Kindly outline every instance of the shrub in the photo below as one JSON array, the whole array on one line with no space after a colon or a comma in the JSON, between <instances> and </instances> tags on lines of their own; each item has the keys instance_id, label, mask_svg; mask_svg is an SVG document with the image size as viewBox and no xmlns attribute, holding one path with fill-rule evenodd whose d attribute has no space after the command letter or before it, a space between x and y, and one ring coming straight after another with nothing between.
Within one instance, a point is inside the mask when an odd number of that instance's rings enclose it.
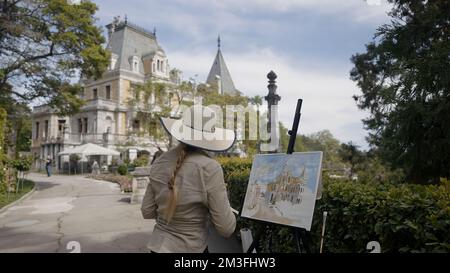
<instances>
[{"instance_id":1,"label":"shrub","mask_svg":"<svg viewBox=\"0 0 450 273\"><path fill-rule=\"evenodd\" d=\"M319 245L323 211L328 211L327 223L324 244L324 252L366 252L366 246L368 242L374 240L380 242L382 252L450 252L450 181L442 181L441 185L424 185L383 183L369 183L345 181L330 181L324 176L324 186L322 199L317 201L311 232L308 238L313 252L317 252ZM291 228L274 225L238 217L238 229L245 227L250 228L253 234L260 233L259 247L261 252L291 252L296 250ZM233 207L241 212L251 167L251 161L242 159L227 158L218 160L222 165L230 196L230 202Z\"/></svg>"},{"instance_id":2,"label":"shrub","mask_svg":"<svg viewBox=\"0 0 450 273\"><path fill-rule=\"evenodd\" d=\"M128 166L125 164L123 164L118 167L117 172L121 175L127 175L128 173Z\"/></svg>"},{"instance_id":3,"label":"shrub","mask_svg":"<svg viewBox=\"0 0 450 273\"><path fill-rule=\"evenodd\" d=\"M323 198L317 205L317 212L328 211L327 228L325 239L327 252L361 252L365 250L367 242L374 240L379 241L383 252L450 252L450 183L444 180L441 185L423 185L403 184L399 185L389 184L376 184L348 182L326 183Z\"/></svg>"},{"instance_id":4,"label":"shrub","mask_svg":"<svg viewBox=\"0 0 450 273\"><path fill-rule=\"evenodd\" d=\"M33 160L33 157L31 156L23 156L19 158L18 159L10 160L9 164L18 171L29 171L31 168Z\"/></svg>"},{"instance_id":5,"label":"shrub","mask_svg":"<svg viewBox=\"0 0 450 273\"><path fill-rule=\"evenodd\" d=\"M147 155L142 155L140 156L134 160L132 165L135 167L141 167L148 166L149 162L149 156Z\"/></svg>"},{"instance_id":6,"label":"shrub","mask_svg":"<svg viewBox=\"0 0 450 273\"><path fill-rule=\"evenodd\" d=\"M78 163L81 159L81 157L77 154L70 154L69 159L71 162Z\"/></svg>"}]
</instances>

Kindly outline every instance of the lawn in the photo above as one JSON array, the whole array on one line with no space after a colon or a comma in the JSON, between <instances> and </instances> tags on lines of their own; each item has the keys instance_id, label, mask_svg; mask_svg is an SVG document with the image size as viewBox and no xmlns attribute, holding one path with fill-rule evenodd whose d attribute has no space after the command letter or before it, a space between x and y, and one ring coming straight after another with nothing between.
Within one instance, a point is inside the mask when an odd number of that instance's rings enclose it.
<instances>
[{"instance_id":1,"label":"lawn","mask_svg":"<svg viewBox=\"0 0 450 273\"><path fill-rule=\"evenodd\" d=\"M1 208L19 199L27 193L31 191L32 190L34 186L34 182L30 180L25 180L23 184L23 189L21 184L20 186L20 190L16 193L11 192L8 197L7 192L0 192L0 208Z\"/></svg>"}]
</instances>

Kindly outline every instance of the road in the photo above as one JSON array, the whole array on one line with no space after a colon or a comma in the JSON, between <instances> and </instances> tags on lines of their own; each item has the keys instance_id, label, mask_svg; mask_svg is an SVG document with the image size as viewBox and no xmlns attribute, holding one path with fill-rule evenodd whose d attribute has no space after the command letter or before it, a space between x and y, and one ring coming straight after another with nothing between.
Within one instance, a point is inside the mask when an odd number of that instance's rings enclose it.
<instances>
[{"instance_id":1,"label":"road","mask_svg":"<svg viewBox=\"0 0 450 273\"><path fill-rule=\"evenodd\" d=\"M29 197L0 214L0 252L49 252L66 253L79 250L83 252L147 252L146 245L155 224L154 220L144 220L140 214L140 204L129 204L130 195L121 193L119 186L113 183L93 180L79 176L70 176L54 175L50 177L40 174L33 174L27 177L37 183L37 190ZM211 252L241 252L240 245L235 237L227 240L219 237L213 230L208 243Z\"/></svg>"}]
</instances>

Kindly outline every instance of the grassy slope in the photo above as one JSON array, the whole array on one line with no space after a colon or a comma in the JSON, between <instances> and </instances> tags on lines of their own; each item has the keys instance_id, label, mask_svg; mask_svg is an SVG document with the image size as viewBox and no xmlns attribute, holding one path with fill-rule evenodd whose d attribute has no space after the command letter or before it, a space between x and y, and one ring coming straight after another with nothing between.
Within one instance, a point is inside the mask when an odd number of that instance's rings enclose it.
<instances>
[{"instance_id":1,"label":"grassy slope","mask_svg":"<svg viewBox=\"0 0 450 273\"><path fill-rule=\"evenodd\" d=\"M25 180L23 186L23 190L22 188L22 184L20 185L20 189L21 188L17 194L12 192L9 194L9 198L8 199L8 194L5 192L0 192L0 208L1 208L19 199L24 195L32 190L34 186L34 182L30 180Z\"/></svg>"}]
</instances>

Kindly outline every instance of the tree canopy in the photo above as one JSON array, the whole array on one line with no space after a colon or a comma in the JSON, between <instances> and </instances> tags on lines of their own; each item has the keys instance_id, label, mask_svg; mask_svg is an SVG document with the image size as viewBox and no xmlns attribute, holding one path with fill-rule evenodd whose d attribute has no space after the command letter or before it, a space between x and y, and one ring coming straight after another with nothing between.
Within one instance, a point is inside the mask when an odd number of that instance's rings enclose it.
<instances>
[{"instance_id":1,"label":"tree canopy","mask_svg":"<svg viewBox=\"0 0 450 273\"><path fill-rule=\"evenodd\" d=\"M395 167L400 167L404 169L408 181L420 183L438 182L440 177L450 177L450 38L450 4L449 0L423 1L401 0L388 0L394 5L390 15L392 19L390 24L385 24L379 28L373 41L366 46L366 52L354 55L351 59L355 67L350 71L351 79L355 81L363 93L354 97L359 107L370 112L370 116L364 120L366 128L370 130L369 143L378 148L381 158Z\"/></svg>"},{"instance_id":2,"label":"tree canopy","mask_svg":"<svg viewBox=\"0 0 450 273\"><path fill-rule=\"evenodd\" d=\"M103 48L104 38L101 34L101 29L96 26L94 15L97 9L96 5L89 1L83 1L78 4L70 4L70 1L62 0L16 0L12 1L0 1L0 88L2 100L7 96L13 100L28 103L38 99L48 104L64 115L76 111L82 104L82 100L76 95L82 90L80 84L74 84L74 79L79 77L92 78L99 78L108 65L109 53Z\"/></svg>"}]
</instances>

